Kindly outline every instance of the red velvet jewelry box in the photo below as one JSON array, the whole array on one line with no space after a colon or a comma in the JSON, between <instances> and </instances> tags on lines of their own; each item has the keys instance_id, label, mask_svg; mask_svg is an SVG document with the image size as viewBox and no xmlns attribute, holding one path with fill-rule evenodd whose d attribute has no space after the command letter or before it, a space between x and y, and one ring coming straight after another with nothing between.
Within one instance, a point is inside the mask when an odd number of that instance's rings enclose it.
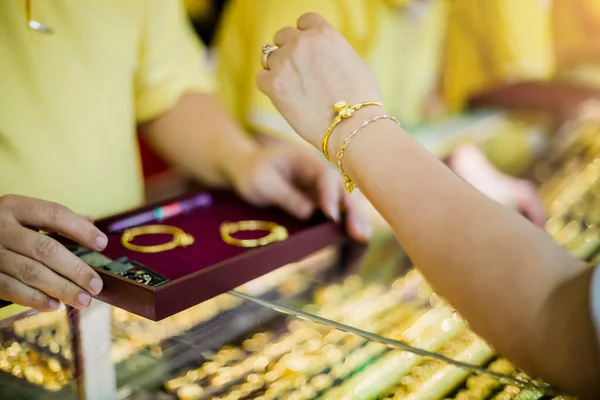
<instances>
[{"instance_id":1,"label":"red velvet jewelry box","mask_svg":"<svg viewBox=\"0 0 600 400\"><path fill-rule=\"evenodd\" d=\"M114 261L122 257L136 261L170 280L160 286L152 287L101 269L97 269L104 282L103 291L96 298L114 306L155 321L163 319L232 289L284 265L295 262L328 246L342 242L345 236L341 227L320 214L307 221L300 221L278 209L260 209L247 204L229 191L207 191L212 197L212 204L159 221L150 222L144 225L159 224L176 226L196 238L193 245L153 254L134 252L123 247L120 241L121 233L107 233L109 240L108 247L101 253ZM226 221L234 222L244 220L258 220L274 222L285 227L289 233L289 239L258 248L241 248L224 243L220 235L220 224ZM130 216L154 209L159 206L186 199L199 194L195 192L159 204L146 207L98 221L96 225L106 233L110 224ZM168 242L172 236L154 235L144 235L135 239L135 244L150 245ZM264 232L241 232L236 238L249 239L264 236Z\"/></svg>"}]
</instances>

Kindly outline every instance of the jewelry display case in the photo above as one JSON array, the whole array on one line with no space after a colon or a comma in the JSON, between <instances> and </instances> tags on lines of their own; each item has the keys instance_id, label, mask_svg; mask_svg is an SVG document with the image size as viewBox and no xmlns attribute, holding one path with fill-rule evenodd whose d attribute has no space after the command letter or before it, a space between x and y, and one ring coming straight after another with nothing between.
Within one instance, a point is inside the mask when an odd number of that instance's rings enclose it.
<instances>
[{"instance_id":1,"label":"jewelry display case","mask_svg":"<svg viewBox=\"0 0 600 400\"><path fill-rule=\"evenodd\" d=\"M303 258L328 246L339 243L344 239L342 228L319 213L307 221L300 221L277 209L261 209L245 203L232 193L225 191L203 191L187 193L170 200L98 221L96 225L108 235L108 245L101 255L70 243L64 243L79 257L98 271L104 282L103 292L96 299L155 321L161 320L220 294L282 266Z\"/></svg>"},{"instance_id":2,"label":"jewelry display case","mask_svg":"<svg viewBox=\"0 0 600 400\"><path fill-rule=\"evenodd\" d=\"M104 350L95 348L78 359L74 336L85 336L85 326L74 324L75 311L29 315L5 320L2 331L4 347L0 351L0 398L55 399L252 399L397 399L535 399L550 398L536 391L515 386L521 374L505 359L498 358L487 344L471 332L463 321L435 295L417 271L409 268L396 243L388 235L380 233L370 249L327 249L301 262L285 266L241 287L159 322L154 322L119 309L110 308L109 330L95 325L96 330L110 332L110 346ZM461 362L480 366L507 377L500 379L408 352L385 343L386 339L398 340ZM113 391L99 395L87 386L93 386L96 379L107 380L106 373L97 367L107 360L113 365ZM303 313L323 318L324 324L301 318ZM382 273L373 274L374 267L383 269ZM345 332L353 327L359 334ZM385 280L384 275L396 277Z\"/></svg>"},{"instance_id":3,"label":"jewelry display case","mask_svg":"<svg viewBox=\"0 0 600 400\"><path fill-rule=\"evenodd\" d=\"M465 322L436 294L410 264L391 232L381 225L368 247L340 241L304 252L311 253L232 289L225 288L201 303L156 322L95 300L85 312L72 309L41 315L13 305L0 310L0 399L124 399L138 400L213 399L350 399L511 400L566 399L542 383L528 378L471 331ZM564 124L569 139L553 147L530 167L541 184L541 192L551 218L546 226L549 234L579 257L593 263L600 258L600 211L600 124L592 121ZM503 113L472 116L482 127L496 126ZM162 202L170 184L159 183Z\"/></svg>"}]
</instances>

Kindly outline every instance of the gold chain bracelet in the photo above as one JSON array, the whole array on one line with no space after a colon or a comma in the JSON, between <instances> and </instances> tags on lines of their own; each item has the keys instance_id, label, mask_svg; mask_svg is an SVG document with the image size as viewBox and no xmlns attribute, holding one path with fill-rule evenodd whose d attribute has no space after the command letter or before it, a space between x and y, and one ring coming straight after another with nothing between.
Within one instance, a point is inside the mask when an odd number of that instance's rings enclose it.
<instances>
[{"instance_id":1,"label":"gold chain bracelet","mask_svg":"<svg viewBox=\"0 0 600 400\"><path fill-rule=\"evenodd\" d=\"M326 131L323 137L322 142L322 151L327 160L331 162L331 160L329 156L328 147L329 140L335 128L341 123L343 119L347 119L353 116L355 112L359 110L364 107L372 106L376 106L383 107L381 103L372 101L370 102L366 102L353 105L349 105L343 101L339 101L334 104L333 108L337 114L333 121Z\"/></svg>"},{"instance_id":2,"label":"gold chain bracelet","mask_svg":"<svg viewBox=\"0 0 600 400\"><path fill-rule=\"evenodd\" d=\"M174 249L178 247L186 247L193 244L195 240L193 236L184 232L183 230L177 227L165 225L147 225L134 228L126 229L123 233L121 239L121 243L125 248L135 252L146 253L158 253ZM172 240L166 243L156 245L144 246L131 244L131 241L138 236L149 234L169 234L173 236Z\"/></svg>"},{"instance_id":3,"label":"gold chain bracelet","mask_svg":"<svg viewBox=\"0 0 600 400\"><path fill-rule=\"evenodd\" d=\"M393 121L399 125L399 121L395 117L384 114L372 118L363 122L361 125L351 132L351 133L345 140L337 153L337 157L338 161L337 164L344 181L343 184L344 189L349 193L351 193L356 189L356 185L351 179L344 171L343 166L343 157L346 149L351 140L355 136L364 128L370 124L379 120L388 119Z\"/></svg>"},{"instance_id":4,"label":"gold chain bracelet","mask_svg":"<svg viewBox=\"0 0 600 400\"><path fill-rule=\"evenodd\" d=\"M248 248L262 247L275 242L285 241L289 235L288 230L284 227L273 222L251 220L246 221L232 222L225 222L221 224L220 233L222 240L226 243L233 246ZM260 239L236 239L230 235L243 231L265 231L270 233Z\"/></svg>"}]
</instances>

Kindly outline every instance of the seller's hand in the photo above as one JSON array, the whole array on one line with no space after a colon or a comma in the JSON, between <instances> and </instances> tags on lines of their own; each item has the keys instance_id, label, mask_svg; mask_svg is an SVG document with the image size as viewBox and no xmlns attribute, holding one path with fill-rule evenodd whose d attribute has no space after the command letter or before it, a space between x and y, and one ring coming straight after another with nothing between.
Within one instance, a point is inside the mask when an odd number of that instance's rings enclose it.
<instances>
[{"instance_id":1,"label":"seller's hand","mask_svg":"<svg viewBox=\"0 0 600 400\"><path fill-rule=\"evenodd\" d=\"M457 148L449 161L448 166L458 175L484 194L502 204L514 208L538 226L544 226L546 219L542 204L538 197L536 189L530 181L515 178L505 174L498 170L490 163L476 146L467 144Z\"/></svg>"},{"instance_id":2,"label":"seller's hand","mask_svg":"<svg viewBox=\"0 0 600 400\"><path fill-rule=\"evenodd\" d=\"M323 134L334 117L333 104L338 101L344 101L350 104L371 101L382 101L378 84L371 70L339 32L334 29L323 17L317 14L305 14L297 21L298 28L287 27L277 32L273 43L280 47L268 56L269 70L260 71L257 79L259 88L270 98L278 110L301 137L319 149Z\"/></svg>"},{"instance_id":3,"label":"seller's hand","mask_svg":"<svg viewBox=\"0 0 600 400\"><path fill-rule=\"evenodd\" d=\"M238 160L237 167L229 172L230 177L235 188L247 201L258 206L278 206L300 219L310 218L319 206L332 220L340 221L342 209L346 215L348 233L357 241L367 241L370 236L370 228L361 197L351 197L343 190L341 178L338 172L331 167L311 150L295 145L288 144L275 146L265 146L243 160Z\"/></svg>"},{"instance_id":4,"label":"seller's hand","mask_svg":"<svg viewBox=\"0 0 600 400\"><path fill-rule=\"evenodd\" d=\"M103 250L107 243L107 237L95 227L89 218L81 216L60 205L32 198L10 195L0 196L0 298L21 305L31 307L39 311L51 311L59 309L62 302L79 309L89 306L91 295L97 295L102 289L102 280L96 272L55 240L32 229L41 229L47 232L54 232L72 240L87 248L98 251Z\"/></svg>"}]
</instances>

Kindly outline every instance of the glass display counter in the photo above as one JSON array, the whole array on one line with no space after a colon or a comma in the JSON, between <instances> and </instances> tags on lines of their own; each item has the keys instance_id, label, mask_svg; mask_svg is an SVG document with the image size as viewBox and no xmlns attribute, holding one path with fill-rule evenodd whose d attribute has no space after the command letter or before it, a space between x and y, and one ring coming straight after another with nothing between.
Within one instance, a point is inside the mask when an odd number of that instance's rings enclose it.
<instances>
[{"instance_id":1,"label":"glass display counter","mask_svg":"<svg viewBox=\"0 0 600 400\"><path fill-rule=\"evenodd\" d=\"M543 398L516 387L503 384L493 378L390 347L375 340L281 313L275 303L386 338L392 338L460 361L485 367L502 374L519 374L508 361L495 356L491 348L469 330L466 324L434 294L416 270L408 269L406 261L394 240L387 234L381 233L362 257L363 263L353 264L356 249L330 249L296 264L285 266L236 290L274 305L270 307L227 293L160 322L153 322L99 303L86 312L93 314L106 308L111 318L81 318L78 326L73 310L46 314L25 314L4 320L0 356L0 399L73 399L77 398L156 399L400 399L487 398L508 399ZM89 352L78 355L76 337L85 342L85 330L109 335L110 346L104 350L96 339ZM115 386L99 395L93 392L98 380ZM112 372L101 367L109 362ZM371 273L375 267L386 273ZM102 325L108 321L110 329Z\"/></svg>"},{"instance_id":2,"label":"glass display counter","mask_svg":"<svg viewBox=\"0 0 600 400\"><path fill-rule=\"evenodd\" d=\"M391 232L383 225L379 227L369 248L351 244L329 248L291 265L287 265L229 292L157 323L98 302L82 313L70 309L41 315L13 306L2 309L0 356L0 399L230 399L361 399L489 399L504 400L551 399L556 397L515 384L526 377L470 330L465 322L430 289L417 270L413 269ZM542 192L552 214L547 231L581 258L592 261L598 257L600 240L596 229L600 179L598 136L589 134L591 128L582 125L573 133L578 136L554 158L541 160L532 169L545 171ZM467 369L395 347L392 342L407 344L471 366ZM499 380L493 374L506 376ZM477 366L489 372L477 371Z\"/></svg>"}]
</instances>

